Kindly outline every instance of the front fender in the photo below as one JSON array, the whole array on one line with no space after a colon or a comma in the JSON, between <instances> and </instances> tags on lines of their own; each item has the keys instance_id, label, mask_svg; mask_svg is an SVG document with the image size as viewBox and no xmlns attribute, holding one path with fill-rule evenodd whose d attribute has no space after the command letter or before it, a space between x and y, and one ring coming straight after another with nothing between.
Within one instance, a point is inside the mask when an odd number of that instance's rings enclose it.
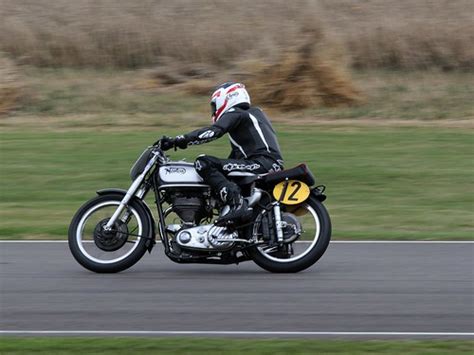
<instances>
[{"instance_id":1,"label":"front fender","mask_svg":"<svg viewBox=\"0 0 474 355\"><path fill-rule=\"evenodd\" d=\"M150 253L153 247L156 242L156 224L152 213L149 207L144 201L137 198L138 197L133 197L133 199L142 205L147 212L148 218L150 223L152 227L152 234L151 239L147 240L146 245ZM96 191L97 195L101 196L109 194L119 194L125 196L127 192L126 190L117 188L109 188L107 189L103 189Z\"/></svg>"}]
</instances>

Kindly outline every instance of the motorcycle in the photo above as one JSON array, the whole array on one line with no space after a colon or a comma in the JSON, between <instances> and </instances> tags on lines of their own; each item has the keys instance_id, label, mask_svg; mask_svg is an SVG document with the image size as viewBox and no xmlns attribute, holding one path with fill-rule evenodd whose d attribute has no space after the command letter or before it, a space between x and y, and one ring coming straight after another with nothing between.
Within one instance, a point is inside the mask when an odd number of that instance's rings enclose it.
<instances>
[{"instance_id":1,"label":"motorcycle","mask_svg":"<svg viewBox=\"0 0 474 355\"><path fill-rule=\"evenodd\" d=\"M196 172L193 164L183 161L171 161L161 148L161 141L154 145L146 148L131 168L130 175L132 182L128 190L112 188L97 191L97 196L87 202L76 212L69 226L68 243L72 256L85 268L98 273L111 273L123 271L134 265L147 251L151 252L156 242L155 237L158 231L166 256L176 263L232 264L252 260L261 267L271 272L282 273L298 272L311 266L319 260L328 247L331 236L331 223L329 215L322 202L326 199L324 185L314 186L316 179L304 163L290 169L260 175L244 172L232 172L227 177L240 185L243 194L253 212L253 217L249 223L220 226L216 226L213 221L218 216L227 213L228 209ZM157 209L157 223L145 199L152 189Z\"/></svg>"}]
</instances>

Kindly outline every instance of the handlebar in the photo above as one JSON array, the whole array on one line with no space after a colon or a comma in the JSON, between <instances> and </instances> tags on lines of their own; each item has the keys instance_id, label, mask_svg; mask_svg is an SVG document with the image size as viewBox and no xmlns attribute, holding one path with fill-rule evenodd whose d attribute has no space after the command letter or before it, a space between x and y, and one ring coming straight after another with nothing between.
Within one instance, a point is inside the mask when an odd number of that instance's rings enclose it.
<instances>
[{"instance_id":1,"label":"handlebar","mask_svg":"<svg viewBox=\"0 0 474 355\"><path fill-rule=\"evenodd\" d=\"M154 145L147 147L150 148L152 151L152 153L158 156L158 160L159 160L161 164L167 163L170 160L161 147L161 139L157 141L153 144Z\"/></svg>"},{"instance_id":2,"label":"handlebar","mask_svg":"<svg viewBox=\"0 0 474 355\"><path fill-rule=\"evenodd\" d=\"M155 142L153 146L157 146L160 149L164 151L171 150L173 147L176 151L175 138L164 136L163 137Z\"/></svg>"}]
</instances>

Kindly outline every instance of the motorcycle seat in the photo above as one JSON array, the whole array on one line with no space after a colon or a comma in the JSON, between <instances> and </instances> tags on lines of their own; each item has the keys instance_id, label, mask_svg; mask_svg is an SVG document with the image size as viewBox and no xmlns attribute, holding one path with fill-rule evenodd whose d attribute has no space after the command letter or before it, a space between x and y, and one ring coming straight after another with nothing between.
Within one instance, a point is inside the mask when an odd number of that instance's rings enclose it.
<instances>
[{"instance_id":1,"label":"motorcycle seat","mask_svg":"<svg viewBox=\"0 0 474 355\"><path fill-rule=\"evenodd\" d=\"M235 172L230 172L227 176L230 180L234 181L239 185L247 185L252 183L260 178L262 178L260 177L267 174L261 174L263 175L256 174L249 172L243 172L233 171Z\"/></svg>"},{"instance_id":2,"label":"motorcycle seat","mask_svg":"<svg viewBox=\"0 0 474 355\"><path fill-rule=\"evenodd\" d=\"M288 169L270 173L265 176L264 179L265 183L269 185L273 185L278 183L286 179L297 179L302 181L311 186L316 182L314 176L307 166L306 164L299 164L298 166Z\"/></svg>"}]
</instances>

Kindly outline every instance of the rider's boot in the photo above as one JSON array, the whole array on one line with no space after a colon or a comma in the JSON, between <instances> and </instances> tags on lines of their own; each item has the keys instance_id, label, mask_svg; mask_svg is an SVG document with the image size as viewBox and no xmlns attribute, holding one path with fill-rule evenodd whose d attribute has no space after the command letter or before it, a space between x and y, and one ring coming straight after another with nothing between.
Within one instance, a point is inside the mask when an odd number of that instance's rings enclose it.
<instances>
[{"instance_id":1,"label":"rider's boot","mask_svg":"<svg viewBox=\"0 0 474 355\"><path fill-rule=\"evenodd\" d=\"M244 198L240 197L239 203L230 207L227 212L219 217L215 223L215 225L220 226L227 226L231 225L236 226L237 224L241 224L250 221L252 217L253 213L253 208L249 207L248 203Z\"/></svg>"}]
</instances>

